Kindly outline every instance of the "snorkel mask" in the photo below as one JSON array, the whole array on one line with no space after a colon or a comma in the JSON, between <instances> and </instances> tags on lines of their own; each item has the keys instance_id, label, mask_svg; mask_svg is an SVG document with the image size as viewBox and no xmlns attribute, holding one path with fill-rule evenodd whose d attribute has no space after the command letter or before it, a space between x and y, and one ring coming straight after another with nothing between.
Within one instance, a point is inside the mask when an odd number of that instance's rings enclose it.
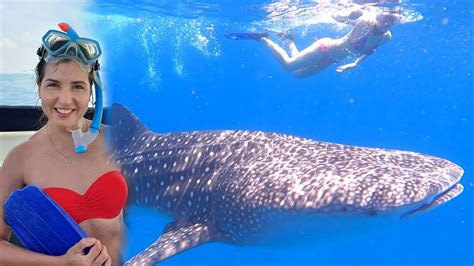
<instances>
[{"instance_id":1,"label":"snorkel mask","mask_svg":"<svg viewBox=\"0 0 474 266\"><path fill-rule=\"evenodd\" d=\"M94 117L90 126L86 133L83 133L81 129L82 125L77 129L70 130L72 135L75 146L75 150L77 154L85 153L89 144L93 142L99 134L103 111L103 95L102 84L98 70L100 67L98 59L102 53L98 42L92 39L82 38L66 23L60 23L59 26L63 32L55 30L49 30L42 38L43 43L37 52L40 59L44 59L47 64L52 64L65 59L73 60L78 63L82 70L89 72L93 71L95 92L96 98Z\"/></svg>"},{"instance_id":2,"label":"snorkel mask","mask_svg":"<svg viewBox=\"0 0 474 266\"><path fill-rule=\"evenodd\" d=\"M395 10L396 11L385 11L377 15L377 20L380 21L384 29L387 30L391 27L398 23L400 23L401 19L401 16L399 11Z\"/></svg>"}]
</instances>

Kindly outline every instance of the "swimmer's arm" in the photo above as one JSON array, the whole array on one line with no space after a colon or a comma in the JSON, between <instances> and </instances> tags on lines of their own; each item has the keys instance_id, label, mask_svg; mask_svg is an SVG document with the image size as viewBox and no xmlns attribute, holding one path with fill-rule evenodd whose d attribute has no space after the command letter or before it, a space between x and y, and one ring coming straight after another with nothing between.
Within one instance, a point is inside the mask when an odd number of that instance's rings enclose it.
<instances>
[{"instance_id":1,"label":"swimmer's arm","mask_svg":"<svg viewBox=\"0 0 474 266\"><path fill-rule=\"evenodd\" d=\"M371 54L364 54L358 58L352 63L347 64L339 66L336 70L336 71L340 73L352 68L356 67L366 58ZM387 31L384 35L379 46L391 40L392 36L390 31Z\"/></svg>"},{"instance_id":2,"label":"swimmer's arm","mask_svg":"<svg viewBox=\"0 0 474 266\"><path fill-rule=\"evenodd\" d=\"M68 250L66 254L59 256L50 256L30 251L19 247L7 242L5 239L0 240L0 265L4 266L9 265L34 265L32 266L43 265L59 266L68 265L96 265L111 266L111 257L108 255L106 247L101 244L97 239L91 238L84 238ZM87 247L92 247L87 255L82 252Z\"/></svg>"},{"instance_id":3,"label":"swimmer's arm","mask_svg":"<svg viewBox=\"0 0 474 266\"><path fill-rule=\"evenodd\" d=\"M340 23L343 23L353 25L357 24L359 18L362 16L363 12L362 10L358 9L354 10L350 10L350 12L339 12L333 15L332 16L334 20Z\"/></svg>"},{"instance_id":4,"label":"swimmer's arm","mask_svg":"<svg viewBox=\"0 0 474 266\"><path fill-rule=\"evenodd\" d=\"M385 32L382 39L380 44L379 45L379 46L391 40L392 36L391 32L390 31L386 31L388 32Z\"/></svg>"},{"instance_id":5,"label":"swimmer's arm","mask_svg":"<svg viewBox=\"0 0 474 266\"><path fill-rule=\"evenodd\" d=\"M368 55L366 54L364 54L358 58L352 63L347 64L337 67L336 72L338 72L340 73L345 71L349 69L357 67L364 59L368 57Z\"/></svg>"},{"instance_id":6,"label":"swimmer's arm","mask_svg":"<svg viewBox=\"0 0 474 266\"><path fill-rule=\"evenodd\" d=\"M4 239L0 241L0 265L47 265L64 265L64 262L60 260L60 257L56 256L51 256L45 255L27 250L14 245L9 243Z\"/></svg>"}]
</instances>

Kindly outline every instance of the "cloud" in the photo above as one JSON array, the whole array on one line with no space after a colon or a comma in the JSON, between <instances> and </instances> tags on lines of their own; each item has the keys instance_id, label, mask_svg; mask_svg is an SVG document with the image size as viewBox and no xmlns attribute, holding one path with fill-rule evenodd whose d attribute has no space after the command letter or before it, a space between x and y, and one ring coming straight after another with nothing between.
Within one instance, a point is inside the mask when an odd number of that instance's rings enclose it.
<instances>
[{"instance_id":1,"label":"cloud","mask_svg":"<svg viewBox=\"0 0 474 266\"><path fill-rule=\"evenodd\" d=\"M38 60L36 53L37 48L41 45L41 38L48 29L58 29L57 24L61 22L66 22L73 26L80 35L89 36L88 31L85 25L85 9L88 3L87 0L72 1L52 0L2 0L0 4L0 73L12 73L33 70Z\"/></svg>"},{"instance_id":2,"label":"cloud","mask_svg":"<svg viewBox=\"0 0 474 266\"><path fill-rule=\"evenodd\" d=\"M1 38L0 41L0 49L15 49L13 48L17 47L17 43L13 40L9 38Z\"/></svg>"}]
</instances>

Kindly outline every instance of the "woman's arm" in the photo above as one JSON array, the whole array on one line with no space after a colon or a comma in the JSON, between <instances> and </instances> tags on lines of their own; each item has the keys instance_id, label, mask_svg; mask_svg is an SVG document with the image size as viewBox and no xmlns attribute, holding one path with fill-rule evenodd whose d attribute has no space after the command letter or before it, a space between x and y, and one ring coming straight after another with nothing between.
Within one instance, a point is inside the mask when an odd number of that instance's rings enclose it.
<instances>
[{"instance_id":1,"label":"woman's arm","mask_svg":"<svg viewBox=\"0 0 474 266\"><path fill-rule=\"evenodd\" d=\"M60 266L65 265L86 265L107 266L111 266L111 258L108 254L106 247L101 244L97 239L91 238L83 238L81 241L69 249L67 253L61 256L50 256L30 251L11 244L6 241L0 241L0 265L4 266L11 265L56 265ZM86 256L83 252L84 248L92 246L92 247Z\"/></svg>"},{"instance_id":2,"label":"woman's arm","mask_svg":"<svg viewBox=\"0 0 474 266\"><path fill-rule=\"evenodd\" d=\"M363 13L362 9L358 8L354 8L346 11L337 12L337 13L332 15L332 18L338 22L347 24L354 25L358 22L358 20L363 14Z\"/></svg>"},{"instance_id":3,"label":"woman's arm","mask_svg":"<svg viewBox=\"0 0 474 266\"><path fill-rule=\"evenodd\" d=\"M74 246L63 256L50 256L30 251L12 244L8 242L11 235L11 229L5 222L3 218L4 214L4 210L3 205L6 199L13 190L24 187L24 179L22 169L24 169L23 163L26 159L24 155L27 150L26 145L22 144L14 148L6 157L2 167L0 167L0 260L0 265L74 265L110 265L111 259L105 247L97 240L93 238L86 238L82 240ZM86 256L82 251L86 247L94 245L94 246Z\"/></svg>"},{"instance_id":4,"label":"woman's arm","mask_svg":"<svg viewBox=\"0 0 474 266\"><path fill-rule=\"evenodd\" d=\"M340 73L352 68L357 67L361 62L367 58L370 54L363 54L352 63L347 64L339 66L336 70L336 71ZM391 40L391 35L390 31L387 31L383 36L383 37L379 45L377 46L379 46Z\"/></svg>"},{"instance_id":5,"label":"woman's arm","mask_svg":"<svg viewBox=\"0 0 474 266\"><path fill-rule=\"evenodd\" d=\"M19 247L7 242L6 240L2 239L0 242L0 265L54 265L64 265L64 261L61 261L60 257L50 256L45 255L29 251L25 249Z\"/></svg>"},{"instance_id":6,"label":"woman's arm","mask_svg":"<svg viewBox=\"0 0 474 266\"><path fill-rule=\"evenodd\" d=\"M0 170L0 201L1 205L0 212L0 239L0 265L20 264L25 265L38 265L42 264L59 265L59 263L56 258L29 251L14 245L8 242L11 235L11 230L5 222L3 218L4 214L3 204L12 191L24 187L22 172L23 167L22 163L24 159L22 155L25 148L23 144L16 147L11 151L7 155Z\"/></svg>"},{"instance_id":7,"label":"woman's arm","mask_svg":"<svg viewBox=\"0 0 474 266\"><path fill-rule=\"evenodd\" d=\"M347 64L337 67L336 71L340 73L345 71L349 69L357 67L364 59L368 57L368 55L367 54L363 54L352 63Z\"/></svg>"},{"instance_id":8,"label":"woman's arm","mask_svg":"<svg viewBox=\"0 0 474 266\"><path fill-rule=\"evenodd\" d=\"M392 39L392 35L390 31L386 31L388 32L385 32L382 39L380 44L379 45L379 46L391 40Z\"/></svg>"}]
</instances>

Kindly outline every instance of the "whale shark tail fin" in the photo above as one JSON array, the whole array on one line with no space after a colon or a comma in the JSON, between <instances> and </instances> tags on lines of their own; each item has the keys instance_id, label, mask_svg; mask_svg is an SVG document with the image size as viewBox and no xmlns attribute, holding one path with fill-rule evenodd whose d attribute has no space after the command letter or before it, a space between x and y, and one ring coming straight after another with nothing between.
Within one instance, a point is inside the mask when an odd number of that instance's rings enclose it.
<instances>
[{"instance_id":1,"label":"whale shark tail fin","mask_svg":"<svg viewBox=\"0 0 474 266\"><path fill-rule=\"evenodd\" d=\"M135 142L135 140L148 131L148 128L129 110L124 106L118 103L114 103L111 108L109 118L111 129L108 138L109 143L112 147L114 151L122 150L130 144Z\"/></svg>"}]
</instances>

